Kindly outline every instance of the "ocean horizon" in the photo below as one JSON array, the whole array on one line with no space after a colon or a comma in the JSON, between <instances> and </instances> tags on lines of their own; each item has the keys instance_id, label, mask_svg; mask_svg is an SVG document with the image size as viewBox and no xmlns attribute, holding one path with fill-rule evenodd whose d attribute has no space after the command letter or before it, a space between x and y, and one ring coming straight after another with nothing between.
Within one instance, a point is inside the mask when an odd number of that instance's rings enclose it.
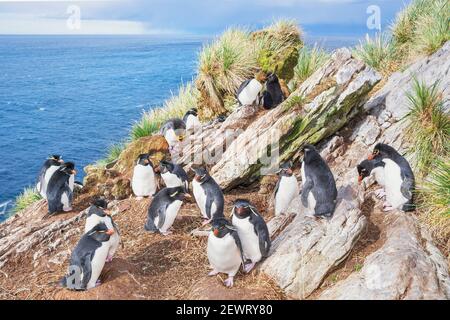
<instances>
[{"instance_id":1,"label":"ocean horizon","mask_svg":"<svg viewBox=\"0 0 450 320\"><path fill-rule=\"evenodd\" d=\"M82 181L84 176L83 167L105 156L109 146L126 138L133 122L139 120L142 112L162 105L165 100L177 92L180 85L194 79L196 72L198 53L204 44L210 41L212 37L167 38L155 36L32 36L0 35L0 57L2 64L0 75L0 164L0 222L4 219L6 211L12 208L15 197L26 187L34 185L40 166L49 154L61 154L66 161L74 161L78 172L76 179ZM306 37L304 41L310 45L317 43L330 51L343 46L354 46L359 40L353 36L335 37Z\"/></svg>"}]
</instances>

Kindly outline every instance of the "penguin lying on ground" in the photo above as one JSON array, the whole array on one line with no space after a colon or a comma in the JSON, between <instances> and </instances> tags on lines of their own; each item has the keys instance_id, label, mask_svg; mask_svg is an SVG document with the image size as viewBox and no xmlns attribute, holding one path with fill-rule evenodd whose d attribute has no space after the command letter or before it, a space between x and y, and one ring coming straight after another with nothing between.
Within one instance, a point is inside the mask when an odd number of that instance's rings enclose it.
<instances>
[{"instance_id":1,"label":"penguin lying on ground","mask_svg":"<svg viewBox=\"0 0 450 320\"><path fill-rule=\"evenodd\" d=\"M282 164L280 170L278 171L279 179L275 188L275 216L285 213L293 199L299 195L299 187L297 179L293 173L292 168L292 162L287 162Z\"/></svg>"},{"instance_id":2,"label":"penguin lying on ground","mask_svg":"<svg viewBox=\"0 0 450 320\"><path fill-rule=\"evenodd\" d=\"M222 191L219 185L215 181L208 173L206 169L202 167L194 168L195 176L192 182L193 192L195 199L204 219L203 225L210 223L214 219L224 217L224 196Z\"/></svg>"},{"instance_id":3,"label":"penguin lying on ground","mask_svg":"<svg viewBox=\"0 0 450 320\"><path fill-rule=\"evenodd\" d=\"M188 176L184 169L180 165L164 160L160 162L159 170L166 186L167 187L174 187L181 186L185 188L187 193L189 189L189 185Z\"/></svg>"},{"instance_id":4,"label":"penguin lying on ground","mask_svg":"<svg viewBox=\"0 0 450 320\"><path fill-rule=\"evenodd\" d=\"M304 157L301 170L302 178L302 186L301 200L304 207L313 212L314 217L322 217L331 218L334 212L336 206L337 192L335 181L332 173L326 162L322 158L314 146L308 144L303 147Z\"/></svg>"},{"instance_id":5,"label":"penguin lying on ground","mask_svg":"<svg viewBox=\"0 0 450 320\"><path fill-rule=\"evenodd\" d=\"M242 245L243 255L245 260L250 260L251 264L244 265L244 271L248 273L254 268L255 264L259 262L262 259L268 256L271 244L268 228L264 220L257 210L248 200L243 199L239 199L235 201L232 213L232 224L236 229Z\"/></svg>"},{"instance_id":6,"label":"penguin lying on ground","mask_svg":"<svg viewBox=\"0 0 450 320\"><path fill-rule=\"evenodd\" d=\"M120 242L120 233L116 224L115 224L109 211L107 208L107 202L102 199L96 199L92 204L90 208L88 209L84 234L88 233L93 227L102 222L109 228L107 229L113 229L115 232L111 236L109 241L110 247L106 260L106 262L111 262L119 246Z\"/></svg>"},{"instance_id":7,"label":"penguin lying on ground","mask_svg":"<svg viewBox=\"0 0 450 320\"><path fill-rule=\"evenodd\" d=\"M282 103L285 98L279 82L278 77L274 73L270 73L267 78L266 84L266 88L262 95L262 104L265 109L271 109L275 108Z\"/></svg>"},{"instance_id":8,"label":"penguin lying on ground","mask_svg":"<svg viewBox=\"0 0 450 320\"><path fill-rule=\"evenodd\" d=\"M379 198L383 198L385 195L384 187L385 183L384 181L385 179L384 174L385 176L384 169L384 163L380 159L374 160L365 160L360 163L357 167L358 175L358 183L360 183L366 178L373 175L376 181L382 188L375 191L375 195Z\"/></svg>"},{"instance_id":9,"label":"penguin lying on ground","mask_svg":"<svg viewBox=\"0 0 450 320\"><path fill-rule=\"evenodd\" d=\"M49 181L46 192L48 203L48 214L52 215L58 212L66 211L67 212L72 210L73 192L73 183L76 172L74 163L70 162L65 162L67 163L62 164L57 171L55 171Z\"/></svg>"},{"instance_id":10,"label":"penguin lying on ground","mask_svg":"<svg viewBox=\"0 0 450 320\"><path fill-rule=\"evenodd\" d=\"M395 209L400 209L404 211L410 211L414 210L413 199L413 194L415 186L415 180L413 172L407 160L402 156L393 148L386 144L379 143L375 147L372 153L368 158L368 160L376 160L384 162L384 184L386 197L386 201L384 204L384 211L389 211Z\"/></svg>"},{"instance_id":11,"label":"penguin lying on ground","mask_svg":"<svg viewBox=\"0 0 450 320\"><path fill-rule=\"evenodd\" d=\"M254 104L257 102L258 96L263 88L263 84L265 80L265 75L262 71L256 75L255 78L244 81L237 90L236 97L238 100L240 106L249 106Z\"/></svg>"},{"instance_id":12,"label":"penguin lying on ground","mask_svg":"<svg viewBox=\"0 0 450 320\"><path fill-rule=\"evenodd\" d=\"M154 198L148 210L147 222L144 229L150 232L155 232L159 231L164 236L168 235L172 233L169 229L170 229L176 217L184 199L187 195L185 191L184 187L176 187L172 188L165 188L158 192Z\"/></svg>"},{"instance_id":13,"label":"penguin lying on ground","mask_svg":"<svg viewBox=\"0 0 450 320\"><path fill-rule=\"evenodd\" d=\"M114 230L107 227L105 223L101 222L95 226L85 234L83 235L73 251L71 255L69 270L68 275L64 276L60 283L64 287L74 290L87 290L95 287L100 284L98 279L102 271L109 251L110 245L109 241L111 236L114 234Z\"/></svg>"},{"instance_id":14,"label":"penguin lying on ground","mask_svg":"<svg viewBox=\"0 0 450 320\"><path fill-rule=\"evenodd\" d=\"M201 123L198 118L198 112L196 108L193 108L186 112L186 113L183 118L184 123L185 121L186 129L187 131L191 131L202 126Z\"/></svg>"},{"instance_id":15,"label":"penguin lying on ground","mask_svg":"<svg viewBox=\"0 0 450 320\"><path fill-rule=\"evenodd\" d=\"M64 162L61 156L59 155L52 155L46 160L41 168L39 173L37 185L37 189L41 196L45 199L47 199L47 196L46 192L48 183L51 177L55 171L59 169L60 165Z\"/></svg>"},{"instance_id":16,"label":"penguin lying on ground","mask_svg":"<svg viewBox=\"0 0 450 320\"><path fill-rule=\"evenodd\" d=\"M148 153L139 155L134 168L133 173L132 180L132 184L131 182L133 192L139 200L143 197L153 196L156 191L156 186L155 175L153 166Z\"/></svg>"},{"instance_id":17,"label":"penguin lying on ground","mask_svg":"<svg viewBox=\"0 0 450 320\"><path fill-rule=\"evenodd\" d=\"M229 223L225 218L217 218L212 221L212 228L208 237L207 250L207 254L209 262L213 270L207 275L213 276L219 273L225 273L229 276L223 283L228 287L233 287L233 279L240 267L244 262L242 247L236 228Z\"/></svg>"},{"instance_id":18,"label":"penguin lying on ground","mask_svg":"<svg viewBox=\"0 0 450 320\"><path fill-rule=\"evenodd\" d=\"M186 132L186 125L184 121L178 118L174 118L166 121L166 122L161 128L161 133L165 138L169 145L171 151L172 150L173 150L176 145L181 141L183 140Z\"/></svg>"}]
</instances>

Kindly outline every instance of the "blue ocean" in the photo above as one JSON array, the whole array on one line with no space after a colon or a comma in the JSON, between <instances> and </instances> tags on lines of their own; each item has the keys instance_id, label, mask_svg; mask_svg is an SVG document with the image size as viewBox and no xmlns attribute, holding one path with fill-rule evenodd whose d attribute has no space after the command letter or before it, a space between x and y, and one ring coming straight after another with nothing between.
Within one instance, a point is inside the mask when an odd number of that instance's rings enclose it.
<instances>
[{"instance_id":1,"label":"blue ocean","mask_svg":"<svg viewBox=\"0 0 450 320\"><path fill-rule=\"evenodd\" d=\"M77 179L82 180L84 172L82 168L104 156L109 146L127 137L132 123L140 118L142 111L161 105L181 84L191 80L195 76L198 53L206 39L166 39L144 36L0 36L0 222L2 218L1 213L12 206L14 198L27 186L34 185L41 164L49 154L61 154L66 161L74 161L79 172ZM329 49L348 44L344 41L321 41Z\"/></svg>"}]
</instances>

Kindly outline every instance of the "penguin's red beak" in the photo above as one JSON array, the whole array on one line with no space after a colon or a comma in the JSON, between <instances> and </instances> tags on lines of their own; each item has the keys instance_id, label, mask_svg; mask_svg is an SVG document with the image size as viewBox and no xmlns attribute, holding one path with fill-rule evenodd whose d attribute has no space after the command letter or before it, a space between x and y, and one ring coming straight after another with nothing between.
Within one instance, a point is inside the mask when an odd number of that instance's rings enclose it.
<instances>
[{"instance_id":1,"label":"penguin's red beak","mask_svg":"<svg viewBox=\"0 0 450 320\"><path fill-rule=\"evenodd\" d=\"M76 170L72 170L72 174L75 175L77 174L77 171Z\"/></svg>"},{"instance_id":2,"label":"penguin's red beak","mask_svg":"<svg viewBox=\"0 0 450 320\"><path fill-rule=\"evenodd\" d=\"M367 159L369 160L369 161L374 159L374 154L373 153L369 155Z\"/></svg>"},{"instance_id":3,"label":"penguin's red beak","mask_svg":"<svg viewBox=\"0 0 450 320\"><path fill-rule=\"evenodd\" d=\"M106 210L106 208L104 211L106 215L111 216L111 214L112 214L110 210Z\"/></svg>"},{"instance_id":4,"label":"penguin's red beak","mask_svg":"<svg viewBox=\"0 0 450 320\"><path fill-rule=\"evenodd\" d=\"M219 234L219 229L214 229L213 232L213 234L217 237Z\"/></svg>"},{"instance_id":5,"label":"penguin's red beak","mask_svg":"<svg viewBox=\"0 0 450 320\"><path fill-rule=\"evenodd\" d=\"M107 235L111 235L110 236L114 234L115 233L114 229L109 229L105 232Z\"/></svg>"},{"instance_id":6,"label":"penguin's red beak","mask_svg":"<svg viewBox=\"0 0 450 320\"><path fill-rule=\"evenodd\" d=\"M363 179L363 178L360 174L358 177L358 183L361 184L361 183Z\"/></svg>"}]
</instances>

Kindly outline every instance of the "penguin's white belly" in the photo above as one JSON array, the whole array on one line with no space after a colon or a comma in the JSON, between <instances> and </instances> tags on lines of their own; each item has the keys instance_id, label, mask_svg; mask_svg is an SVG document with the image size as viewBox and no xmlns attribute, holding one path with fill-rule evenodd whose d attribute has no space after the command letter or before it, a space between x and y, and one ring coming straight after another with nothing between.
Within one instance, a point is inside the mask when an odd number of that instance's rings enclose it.
<instances>
[{"instance_id":1,"label":"penguin's white belly","mask_svg":"<svg viewBox=\"0 0 450 320\"><path fill-rule=\"evenodd\" d=\"M232 223L237 229L238 234L242 245L244 256L246 259L250 259L254 263L261 261L262 256L259 245L259 239L257 234L255 233L254 226L250 223L249 218L242 219L236 218L233 214Z\"/></svg>"},{"instance_id":2,"label":"penguin's white belly","mask_svg":"<svg viewBox=\"0 0 450 320\"><path fill-rule=\"evenodd\" d=\"M291 177L282 176L276 196L275 201L275 216L280 214L285 213L293 199L299 194L299 189L297 180L293 174Z\"/></svg>"},{"instance_id":3,"label":"penguin's white belly","mask_svg":"<svg viewBox=\"0 0 450 320\"><path fill-rule=\"evenodd\" d=\"M92 270L91 277L87 285L87 289L89 289L94 288L99 277L102 271L110 248L110 244L109 241L107 242L102 242L102 246L96 250L94 256L91 261L91 268Z\"/></svg>"},{"instance_id":4,"label":"penguin's white belly","mask_svg":"<svg viewBox=\"0 0 450 320\"><path fill-rule=\"evenodd\" d=\"M172 202L167 208L165 212L165 217L163 226L159 229L161 232L165 232L172 226L175 219L182 204L182 201L178 200ZM158 226L159 220L159 216L157 216L154 222L156 226Z\"/></svg>"},{"instance_id":5,"label":"penguin's white belly","mask_svg":"<svg viewBox=\"0 0 450 320\"><path fill-rule=\"evenodd\" d=\"M306 209L309 209L310 213L314 214L315 213L316 199L315 199L311 189L307 197L308 208ZM303 187L306 180L305 167L304 163L301 168L302 183Z\"/></svg>"},{"instance_id":6,"label":"penguin's white belly","mask_svg":"<svg viewBox=\"0 0 450 320\"><path fill-rule=\"evenodd\" d=\"M201 124L198 118L195 116L191 114L187 116L186 123L186 130L189 130L194 129L201 126Z\"/></svg>"},{"instance_id":7,"label":"penguin's white belly","mask_svg":"<svg viewBox=\"0 0 450 320\"><path fill-rule=\"evenodd\" d=\"M69 180L69 187L72 192L73 192L74 189L75 175L71 174L73 175L70 175Z\"/></svg>"},{"instance_id":8,"label":"penguin's white belly","mask_svg":"<svg viewBox=\"0 0 450 320\"><path fill-rule=\"evenodd\" d=\"M155 178L153 170L151 166L144 166L137 164L134 169L132 180L132 187L133 191L136 196L150 196L154 194L156 190Z\"/></svg>"},{"instance_id":9,"label":"penguin's white belly","mask_svg":"<svg viewBox=\"0 0 450 320\"><path fill-rule=\"evenodd\" d=\"M173 187L184 186L183 181L177 176L176 175L169 172L167 172L161 175L163 179L166 186L167 187L171 188Z\"/></svg>"},{"instance_id":10,"label":"penguin's white belly","mask_svg":"<svg viewBox=\"0 0 450 320\"><path fill-rule=\"evenodd\" d=\"M208 218L206 214L206 194L199 182L197 182L194 178L193 183L193 192L198 206L204 218Z\"/></svg>"},{"instance_id":11,"label":"penguin's white belly","mask_svg":"<svg viewBox=\"0 0 450 320\"><path fill-rule=\"evenodd\" d=\"M401 192L401 186L403 182L401 175L401 170L399 166L393 161L389 159L384 159L385 165L384 169L385 171L385 185L386 201L395 209L399 209L408 201Z\"/></svg>"},{"instance_id":12,"label":"penguin's white belly","mask_svg":"<svg viewBox=\"0 0 450 320\"><path fill-rule=\"evenodd\" d=\"M45 199L47 199L47 197L46 193L49 181L52 176L59 168L59 166L50 166L46 171L44 175L44 180L40 187L42 187L41 188L40 192L42 197Z\"/></svg>"},{"instance_id":13,"label":"penguin's white belly","mask_svg":"<svg viewBox=\"0 0 450 320\"><path fill-rule=\"evenodd\" d=\"M67 211L71 209L71 204L69 200L69 198L67 192L63 192L61 196L61 202L63 206L63 210L66 211Z\"/></svg>"},{"instance_id":14,"label":"penguin's white belly","mask_svg":"<svg viewBox=\"0 0 450 320\"><path fill-rule=\"evenodd\" d=\"M225 273L230 276L234 276L238 271L242 261L239 250L233 238L229 233L222 238L218 238L211 232L208 237L207 252L208 258L211 265L216 271Z\"/></svg>"},{"instance_id":15,"label":"penguin's white belly","mask_svg":"<svg viewBox=\"0 0 450 320\"><path fill-rule=\"evenodd\" d=\"M252 79L243 90L239 93L238 98L242 105L251 105L253 104L262 88L262 86L260 82L255 79Z\"/></svg>"},{"instance_id":16,"label":"penguin's white belly","mask_svg":"<svg viewBox=\"0 0 450 320\"><path fill-rule=\"evenodd\" d=\"M383 187L385 186L385 169L381 167L377 167L372 170L372 175L373 173L374 177L378 184L379 185Z\"/></svg>"},{"instance_id":17,"label":"penguin's white belly","mask_svg":"<svg viewBox=\"0 0 450 320\"><path fill-rule=\"evenodd\" d=\"M173 129L170 129L166 131L164 136L169 145L169 146L173 146L179 141L178 138L178 137Z\"/></svg>"}]
</instances>

